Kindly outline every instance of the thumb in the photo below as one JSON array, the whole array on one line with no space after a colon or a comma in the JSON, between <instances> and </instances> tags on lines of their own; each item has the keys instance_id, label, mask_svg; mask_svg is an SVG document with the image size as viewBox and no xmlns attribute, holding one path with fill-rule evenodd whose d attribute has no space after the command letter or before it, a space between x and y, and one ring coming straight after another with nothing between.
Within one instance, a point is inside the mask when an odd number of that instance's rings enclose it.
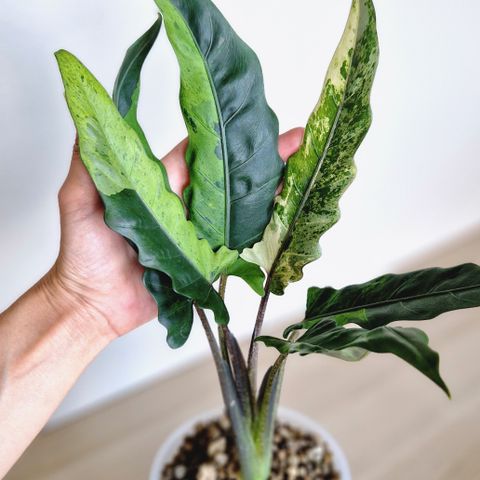
<instances>
[{"instance_id":1,"label":"thumb","mask_svg":"<svg viewBox=\"0 0 480 480\"><path fill-rule=\"evenodd\" d=\"M73 209L77 210L81 210L86 214L90 213L95 210L101 205L101 201L95 186L89 174L82 161L77 137L73 149L70 167L67 177L59 192L59 200L61 211L68 211Z\"/></svg>"}]
</instances>

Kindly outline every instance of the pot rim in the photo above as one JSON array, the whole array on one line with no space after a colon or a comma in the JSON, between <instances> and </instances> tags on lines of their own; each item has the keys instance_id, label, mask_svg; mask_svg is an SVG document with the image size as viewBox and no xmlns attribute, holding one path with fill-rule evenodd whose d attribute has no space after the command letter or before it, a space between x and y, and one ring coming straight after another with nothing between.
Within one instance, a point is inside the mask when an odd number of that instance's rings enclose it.
<instances>
[{"instance_id":1,"label":"pot rim","mask_svg":"<svg viewBox=\"0 0 480 480\"><path fill-rule=\"evenodd\" d=\"M284 407L279 407L278 415L281 420L316 434L323 439L331 451L333 456L333 463L341 475L340 480L352 480L350 468L345 453L331 433L315 421L302 413L292 409ZM223 409L215 408L196 415L184 422L168 436L157 451L150 471L149 480L159 480L162 470L169 461L180 446L186 436L190 434L198 423L203 423L218 417L223 414Z\"/></svg>"}]
</instances>

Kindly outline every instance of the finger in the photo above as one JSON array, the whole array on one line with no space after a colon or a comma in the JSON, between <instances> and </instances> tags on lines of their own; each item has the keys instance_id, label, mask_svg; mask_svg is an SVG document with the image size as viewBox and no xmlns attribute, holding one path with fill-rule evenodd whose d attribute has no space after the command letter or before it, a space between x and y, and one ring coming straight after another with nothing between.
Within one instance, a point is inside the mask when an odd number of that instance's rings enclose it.
<instances>
[{"instance_id":1,"label":"finger","mask_svg":"<svg viewBox=\"0 0 480 480\"><path fill-rule=\"evenodd\" d=\"M303 140L304 132L304 128L295 128L291 130L286 132L279 137L279 153L284 162L287 162L290 157L296 152L297 152ZM277 189L275 194L278 195L281 193L283 186L283 180L279 185Z\"/></svg>"},{"instance_id":2,"label":"finger","mask_svg":"<svg viewBox=\"0 0 480 480\"><path fill-rule=\"evenodd\" d=\"M66 182L70 183L72 186L82 190L85 194L92 195L97 192L94 184L88 172L81 159L79 145L77 136L73 149L71 163L68 175L67 174Z\"/></svg>"},{"instance_id":3,"label":"finger","mask_svg":"<svg viewBox=\"0 0 480 480\"><path fill-rule=\"evenodd\" d=\"M188 143L188 139L185 139L178 144L175 148L162 159L162 162L166 168L171 188L177 195L181 196L184 190L189 185L189 173L185 158Z\"/></svg>"},{"instance_id":4,"label":"finger","mask_svg":"<svg viewBox=\"0 0 480 480\"><path fill-rule=\"evenodd\" d=\"M99 195L93 182L81 159L77 136L73 149L71 162L69 171L60 192L60 198L63 207L70 207L79 208L87 210L96 209L101 203Z\"/></svg>"},{"instance_id":5,"label":"finger","mask_svg":"<svg viewBox=\"0 0 480 480\"><path fill-rule=\"evenodd\" d=\"M284 162L286 162L290 156L294 154L299 148L302 142L304 133L304 128L295 128L286 132L279 137L279 153Z\"/></svg>"}]
</instances>

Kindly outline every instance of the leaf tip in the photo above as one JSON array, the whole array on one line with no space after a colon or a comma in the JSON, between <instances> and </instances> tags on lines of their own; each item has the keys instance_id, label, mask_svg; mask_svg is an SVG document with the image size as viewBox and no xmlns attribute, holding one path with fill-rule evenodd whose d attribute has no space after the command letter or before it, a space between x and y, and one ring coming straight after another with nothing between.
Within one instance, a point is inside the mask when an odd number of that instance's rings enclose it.
<instances>
[{"instance_id":1,"label":"leaf tip","mask_svg":"<svg viewBox=\"0 0 480 480\"><path fill-rule=\"evenodd\" d=\"M173 350L177 350L182 347L183 347L186 341L187 340L181 340L181 341L169 335L167 337L167 345Z\"/></svg>"},{"instance_id":2,"label":"leaf tip","mask_svg":"<svg viewBox=\"0 0 480 480\"><path fill-rule=\"evenodd\" d=\"M442 390L444 391L448 399L448 400L452 400L452 396L450 391L447 385L443 382L442 381L443 385L441 385Z\"/></svg>"},{"instance_id":3,"label":"leaf tip","mask_svg":"<svg viewBox=\"0 0 480 480\"><path fill-rule=\"evenodd\" d=\"M68 51L64 49L58 49L54 54L61 74L63 79L65 80L65 76L69 71L71 66L75 64L80 64L80 62L75 55Z\"/></svg>"},{"instance_id":4,"label":"leaf tip","mask_svg":"<svg viewBox=\"0 0 480 480\"><path fill-rule=\"evenodd\" d=\"M58 63L62 63L68 59L73 57L73 54L64 49L60 49L56 51L55 50L54 55Z\"/></svg>"},{"instance_id":5,"label":"leaf tip","mask_svg":"<svg viewBox=\"0 0 480 480\"><path fill-rule=\"evenodd\" d=\"M296 331L296 325L291 325L285 329L282 335L283 337L283 338L287 339L291 332L292 333L295 329Z\"/></svg>"}]
</instances>

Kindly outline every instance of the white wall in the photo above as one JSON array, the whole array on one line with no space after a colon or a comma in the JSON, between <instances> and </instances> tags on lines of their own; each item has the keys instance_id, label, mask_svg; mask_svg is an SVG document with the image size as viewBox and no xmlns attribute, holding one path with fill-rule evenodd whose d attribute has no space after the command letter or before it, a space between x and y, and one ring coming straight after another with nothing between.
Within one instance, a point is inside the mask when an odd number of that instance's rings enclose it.
<instances>
[{"instance_id":1,"label":"white wall","mask_svg":"<svg viewBox=\"0 0 480 480\"><path fill-rule=\"evenodd\" d=\"M374 126L357 156L359 176L342 201L343 219L321 242L325 258L306 269L305 281L290 288L288 294L272 303L268 320L297 316L302 309L307 286L361 281L390 269L405 257L435 244L480 221L479 151L480 64L478 60L480 2L475 1L376 0L382 55L373 97ZM4 308L46 271L56 256L59 233L56 193L67 171L74 131L62 97L63 91L53 56L55 49L67 48L80 57L107 88L111 88L125 48L154 21L156 10L152 0L83 0L2 0L0 7L0 221L0 308ZM326 67L342 31L349 7L349 0L244 0L240 2L217 0L219 6L248 43L257 51L263 64L269 101L279 116L282 130L304 124L317 99ZM109 346L85 373L55 416L57 421L191 361L208 350L198 328L185 348L174 353L165 346L163 329L155 321ZM177 105L178 69L163 32L161 40L154 48L145 69L140 113L155 152L162 156L185 134ZM232 282L236 292L227 296L233 311L233 329L246 336L257 301L242 284Z\"/></svg>"}]
</instances>

